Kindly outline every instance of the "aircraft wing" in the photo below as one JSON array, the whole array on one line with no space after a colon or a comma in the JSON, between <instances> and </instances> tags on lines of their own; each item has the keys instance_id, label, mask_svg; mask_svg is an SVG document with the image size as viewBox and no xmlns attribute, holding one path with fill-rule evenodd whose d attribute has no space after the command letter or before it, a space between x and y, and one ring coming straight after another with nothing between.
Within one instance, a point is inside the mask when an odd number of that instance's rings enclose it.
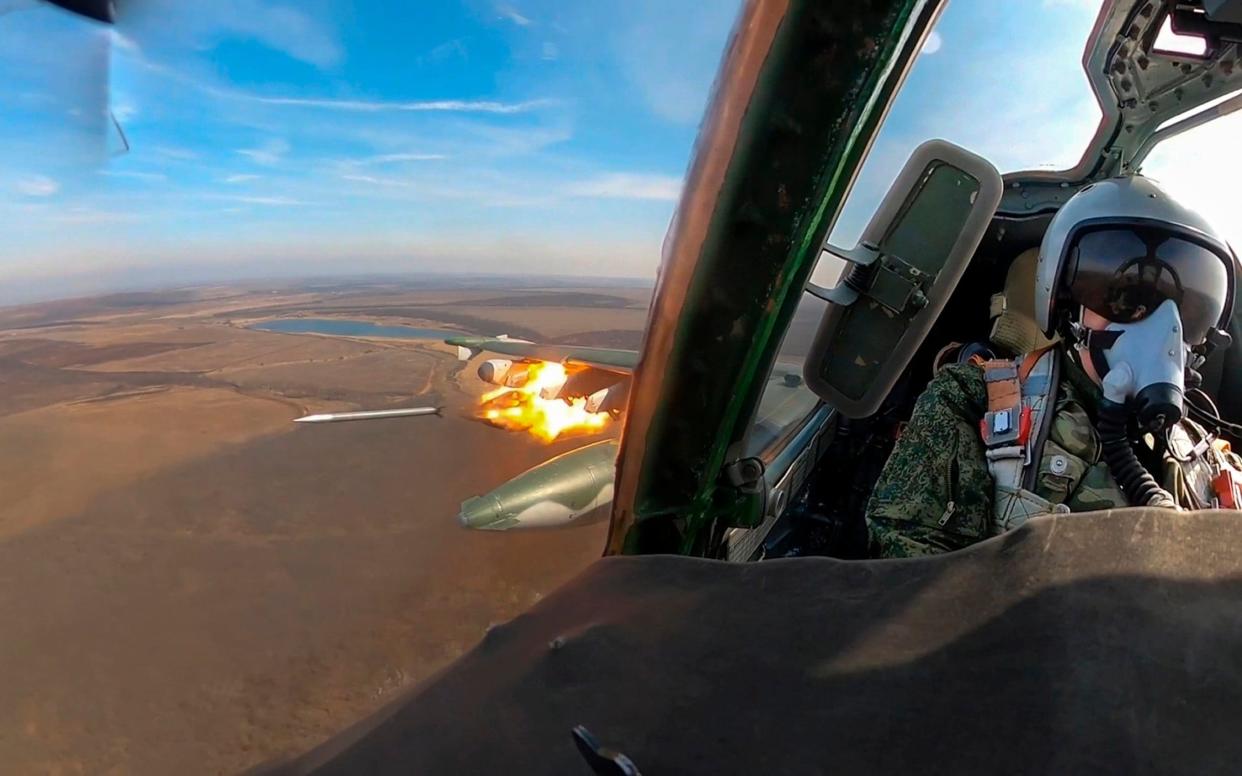
<instances>
[{"instance_id":1,"label":"aircraft wing","mask_svg":"<svg viewBox=\"0 0 1242 776\"><path fill-rule=\"evenodd\" d=\"M623 375L631 375L638 360L639 352L631 350L543 344L503 337L479 337L465 336L445 338L445 342L469 353L461 353L463 358L471 357L483 351L523 358L586 366Z\"/></svg>"}]
</instances>

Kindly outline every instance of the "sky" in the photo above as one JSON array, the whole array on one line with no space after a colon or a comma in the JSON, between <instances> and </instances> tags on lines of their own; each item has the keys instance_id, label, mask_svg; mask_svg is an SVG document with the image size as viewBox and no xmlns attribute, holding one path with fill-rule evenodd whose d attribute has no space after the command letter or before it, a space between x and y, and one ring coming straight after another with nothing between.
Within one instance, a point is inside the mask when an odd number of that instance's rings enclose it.
<instances>
[{"instance_id":1,"label":"sky","mask_svg":"<svg viewBox=\"0 0 1242 776\"><path fill-rule=\"evenodd\" d=\"M708 92L737 10L736 2L563 3L550 0L435 2L214 0L210 3L146 0L112 32L37 3L0 0L0 230L0 279L13 285L49 276L196 277L201 274L274 275L330 271L465 271L653 277ZM131 150L118 154L115 134L92 119L105 98L123 128Z\"/></svg>"},{"instance_id":2,"label":"sky","mask_svg":"<svg viewBox=\"0 0 1242 776\"><path fill-rule=\"evenodd\" d=\"M145 0L128 6L115 30L77 19L34 0L0 0L0 268L0 296L68 295L120 285L175 284L254 277L405 272L477 272L653 278L706 100L739 5L738 0L445 0L395 3L382 0ZM913 147L928 137L945 137L990 158L1001 171L1072 166L1099 118L1079 61L1098 3L1093 0L952 0L893 108L832 239L849 245ZM1213 171L1200 165L1193 174L1174 175L1188 192ZM1161 163L1178 174L1189 149ZM106 106L117 119L129 148L106 120Z\"/></svg>"}]
</instances>

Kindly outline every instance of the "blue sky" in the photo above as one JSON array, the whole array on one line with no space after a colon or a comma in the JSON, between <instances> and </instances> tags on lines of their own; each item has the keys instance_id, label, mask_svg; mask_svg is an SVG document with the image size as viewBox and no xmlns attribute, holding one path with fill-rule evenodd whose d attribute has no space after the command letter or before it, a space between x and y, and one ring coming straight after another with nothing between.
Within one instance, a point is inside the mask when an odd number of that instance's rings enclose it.
<instances>
[{"instance_id":1,"label":"blue sky","mask_svg":"<svg viewBox=\"0 0 1242 776\"><path fill-rule=\"evenodd\" d=\"M386 2L379 0L147 0L112 31L70 17L32 0L0 1L0 286L78 293L116 283L178 282L333 272L506 272L653 277L707 94L738 7L738 2L497 0ZM1099 117L1080 68L1081 49L1099 3L1088 0L953 0L900 95L833 239L849 243L912 148L927 137L945 137L983 154L1004 170L1071 165ZM116 136L100 121L104 99L123 125L132 149L118 156ZM1184 167L1175 157L1165 168L1178 174ZM1193 177L1178 184L1200 192Z\"/></svg>"},{"instance_id":2,"label":"blue sky","mask_svg":"<svg viewBox=\"0 0 1242 776\"><path fill-rule=\"evenodd\" d=\"M963 146L989 159L1003 173L1032 169L1065 169L1077 164L1101 117L1080 60L1101 4L1100 0L951 0L896 100L829 241L851 247L890 184L914 148L928 138L942 138ZM1241 111L1159 145L1142 169L1182 202L1200 211L1237 247L1242 245L1242 227L1235 181L1242 175L1242 115ZM824 265L813 280L831 286L840 267Z\"/></svg>"},{"instance_id":3,"label":"blue sky","mask_svg":"<svg viewBox=\"0 0 1242 776\"><path fill-rule=\"evenodd\" d=\"M649 0L619 4L539 2L380 2L221 0L201 4L147 0L140 16L123 17L116 35L41 6L0 15L0 100L0 226L9 238L0 250L0 278L150 269L162 277L205 265L254 274L295 274L300 271L507 271L652 277L710 84L737 9L735 2L670 4ZM132 147L116 157L100 146L91 87L104 85ZM81 83L103 63L110 69L97 85Z\"/></svg>"}]
</instances>

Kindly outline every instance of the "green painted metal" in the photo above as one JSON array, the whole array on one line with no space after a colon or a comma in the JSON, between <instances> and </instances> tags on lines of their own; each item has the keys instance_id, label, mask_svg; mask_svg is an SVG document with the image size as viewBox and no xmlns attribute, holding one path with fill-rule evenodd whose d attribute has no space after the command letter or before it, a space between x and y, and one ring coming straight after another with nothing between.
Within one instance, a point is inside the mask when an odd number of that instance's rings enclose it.
<instances>
[{"instance_id":1,"label":"green painted metal","mask_svg":"<svg viewBox=\"0 0 1242 776\"><path fill-rule=\"evenodd\" d=\"M716 516L745 522L752 507L745 496L722 484L721 469L751 420L784 331L795 310L829 228L839 212L852 180L921 41L943 3L936 0L874 0L867 2L792 0L752 95L733 158L719 196L677 328L670 362L640 367L664 370L667 376L645 443L633 525L622 542L622 552L712 555L718 552Z\"/></svg>"},{"instance_id":2,"label":"green painted metal","mask_svg":"<svg viewBox=\"0 0 1242 776\"><path fill-rule=\"evenodd\" d=\"M486 494L462 501L459 520L463 526L478 530L504 530L527 527L555 527L567 524L611 501L618 442L614 440L602 440L556 456L500 485Z\"/></svg>"},{"instance_id":3,"label":"green painted metal","mask_svg":"<svg viewBox=\"0 0 1242 776\"><path fill-rule=\"evenodd\" d=\"M638 351L569 345L556 345L533 343L520 340L473 336L457 336L444 339L445 344L477 351L488 351L503 355L557 362L575 363L627 374L632 371L638 360Z\"/></svg>"}]
</instances>

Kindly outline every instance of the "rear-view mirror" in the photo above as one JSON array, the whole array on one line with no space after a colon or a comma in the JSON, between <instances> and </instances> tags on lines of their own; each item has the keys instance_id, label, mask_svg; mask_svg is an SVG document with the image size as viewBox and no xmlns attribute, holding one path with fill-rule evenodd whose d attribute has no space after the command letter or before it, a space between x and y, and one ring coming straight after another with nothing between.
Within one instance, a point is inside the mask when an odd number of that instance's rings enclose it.
<instances>
[{"instance_id":1,"label":"rear-view mirror","mask_svg":"<svg viewBox=\"0 0 1242 776\"><path fill-rule=\"evenodd\" d=\"M931 140L915 149L853 250L826 246L826 252L848 263L839 283L830 289L808 284L808 291L829 302L804 366L805 382L825 401L848 417L864 417L875 412L923 341L956 286L999 204L1003 186L999 173L986 159L945 141Z\"/></svg>"}]
</instances>

